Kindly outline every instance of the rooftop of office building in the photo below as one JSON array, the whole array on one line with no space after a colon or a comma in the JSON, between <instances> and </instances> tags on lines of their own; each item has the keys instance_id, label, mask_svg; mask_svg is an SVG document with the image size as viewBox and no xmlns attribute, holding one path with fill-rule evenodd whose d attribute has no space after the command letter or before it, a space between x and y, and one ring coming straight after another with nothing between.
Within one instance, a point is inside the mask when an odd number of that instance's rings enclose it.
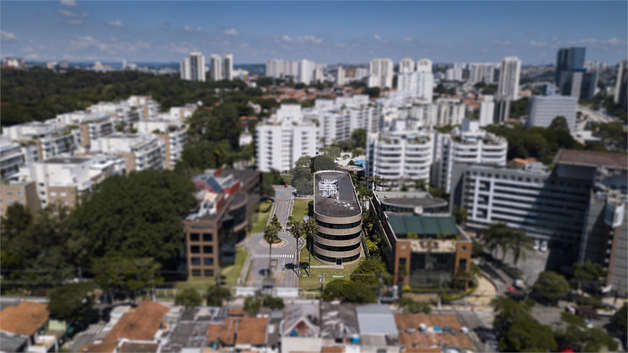
<instances>
[{"instance_id":1,"label":"rooftop of office building","mask_svg":"<svg viewBox=\"0 0 628 353\"><path fill-rule=\"evenodd\" d=\"M315 203L314 207L316 212L324 216L337 217L348 217L357 215L361 213L361 208L357 201L354 189L350 175L346 172L329 170L327 171L315 172L314 185Z\"/></svg>"},{"instance_id":2,"label":"rooftop of office building","mask_svg":"<svg viewBox=\"0 0 628 353\"><path fill-rule=\"evenodd\" d=\"M68 157L56 157L54 158L50 158L43 161L40 163L51 164L80 164L88 162L92 159L88 158L84 158Z\"/></svg>"},{"instance_id":3,"label":"rooftop of office building","mask_svg":"<svg viewBox=\"0 0 628 353\"><path fill-rule=\"evenodd\" d=\"M381 202L391 206L410 207L416 207L429 208L444 207L448 205L447 201L440 199L434 199L426 192L421 192L417 191L413 192L389 191L375 191L374 193Z\"/></svg>"},{"instance_id":4,"label":"rooftop of office building","mask_svg":"<svg viewBox=\"0 0 628 353\"><path fill-rule=\"evenodd\" d=\"M625 154L592 151L570 150L561 150L556 155L554 161L557 164L591 167L605 167L613 169L617 169L628 170L628 160Z\"/></svg>"}]
</instances>

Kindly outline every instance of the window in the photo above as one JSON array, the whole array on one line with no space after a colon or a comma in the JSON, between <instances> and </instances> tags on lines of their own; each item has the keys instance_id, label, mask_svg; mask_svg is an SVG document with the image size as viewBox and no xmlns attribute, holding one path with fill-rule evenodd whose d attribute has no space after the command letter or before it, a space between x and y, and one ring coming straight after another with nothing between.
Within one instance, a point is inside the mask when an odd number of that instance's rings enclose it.
<instances>
[{"instance_id":1,"label":"window","mask_svg":"<svg viewBox=\"0 0 628 353\"><path fill-rule=\"evenodd\" d=\"M203 233L203 241L208 242L213 240L213 237L211 233Z\"/></svg>"},{"instance_id":2,"label":"window","mask_svg":"<svg viewBox=\"0 0 628 353\"><path fill-rule=\"evenodd\" d=\"M386 349L377 349L377 353L386 353Z\"/></svg>"},{"instance_id":3,"label":"window","mask_svg":"<svg viewBox=\"0 0 628 353\"><path fill-rule=\"evenodd\" d=\"M201 263L200 258L198 257L192 257L191 260L191 265L200 265Z\"/></svg>"},{"instance_id":4,"label":"window","mask_svg":"<svg viewBox=\"0 0 628 353\"><path fill-rule=\"evenodd\" d=\"M18 191L17 194L18 196L22 196L23 193L20 191Z\"/></svg>"},{"instance_id":5,"label":"window","mask_svg":"<svg viewBox=\"0 0 628 353\"><path fill-rule=\"evenodd\" d=\"M66 197L67 196L67 192L61 192L60 195L62 197Z\"/></svg>"},{"instance_id":6,"label":"window","mask_svg":"<svg viewBox=\"0 0 628 353\"><path fill-rule=\"evenodd\" d=\"M15 202L13 200L9 200L8 203L10 205L11 205Z\"/></svg>"},{"instance_id":7,"label":"window","mask_svg":"<svg viewBox=\"0 0 628 353\"><path fill-rule=\"evenodd\" d=\"M210 277L214 276L214 270L210 269L205 269L204 272L204 276L209 277Z\"/></svg>"},{"instance_id":8,"label":"window","mask_svg":"<svg viewBox=\"0 0 628 353\"><path fill-rule=\"evenodd\" d=\"M460 259L459 262L459 267L458 267L459 269L462 268L466 270L467 263L467 259Z\"/></svg>"},{"instance_id":9,"label":"window","mask_svg":"<svg viewBox=\"0 0 628 353\"><path fill-rule=\"evenodd\" d=\"M190 241L199 241L199 233L190 233Z\"/></svg>"},{"instance_id":10,"label":"window","mask_svg":"<svg viewBox=\"0 0 628 353\"><path fill-rule=\"evenodd\" d=\"M203 253L205 254L209 254L213 253L213 246L203 246Z\"/></svg>"},{"instance_id":11,"label":"window","mask_svg":"<svg viewBox=\"0 0 628 353\"><path fill-rule=\"evenodd\" d=\"M14 194L10 191L9 192L8 190L6 194L10 196L10 195Z\"/></svg>"},{"instance_id":12,"label":"window","mask_svg":"<svg viewBox=\"0 0 628 353\"><path fill-rule=\"evenodd\" d=\"M201 270L199 269L193 269L192 272L192 276L195 277L200 277L201 275Z\"/></svg>"},{"instance_id":13,"label":"window","mask_svg":"<svg viewBox=\"0 0 628 353\"><path fill-rule=\"evenodd\" d=\"M207 257L203 258L203 265L208 266L213 266L214 264L214 259L210 257Z\"/></svg>"},{"instance_id":14,"label":"window","mask_svg":"<svg viewBox=\"0 0 628 353\"><path fill-rule=\"evenodd\" d=\"M50 196L54 197L58 195L57 194L56 192L50 192Z\"/></svg>"},{"instance_id":15,"label":"window","mask_svg":"<svg viewBox=\"0 0 628 353\"><path fill-rule=\"evenodd\" d=\"M191 246L190 251L192 253L196 254L200 253L200 246Z\"/></svg>"}]
</instances>

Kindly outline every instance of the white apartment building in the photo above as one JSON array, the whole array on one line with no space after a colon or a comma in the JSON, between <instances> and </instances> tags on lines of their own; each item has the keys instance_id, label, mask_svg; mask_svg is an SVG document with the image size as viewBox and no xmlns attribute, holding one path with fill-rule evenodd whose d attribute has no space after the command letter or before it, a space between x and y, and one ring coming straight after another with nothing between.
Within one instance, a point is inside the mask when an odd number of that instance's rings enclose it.
<instances>
[{"instance_id":1,"label":"white apartment building","mask_svg":"<svg viewBox=\"0 0 628 353\"><path fill-rule=\"evenodd\" d=\"M400 94L415 97L427 102L431 102L433 98L434 77L431 71L406 71L398 74L397 92Z\"/></svg>"},{"instance_id":2,"label":"white apartment building","mask_svg":"<svg viewBox=\"0 0 628 353\"><path fill-rule=\"evenodd\" d=\"M175 164L181 158L181 154L187 143L188 128L184 123L166 120L148 120L146 121L142 121L137 124L137 129L139 133L147 134L151 133L163 140L165 152L165 167L170 170L174 169Z\"/></svg>"},{"instance_id":3,"label":"white apartment building","mask_svg":"<svg viewBox=\"0 0 628 353\"><path fill-rule=\"evenodd\" d=\"M393 131L387 133L375 134L371 133L367 135L366 162L366 174L381 179L380 187L392 186L403 180L421 180L430 181L430 168L433 161L434 133L430 133L415 131L410 132L402 131Z\"/></svg>"},{"instance_id":4,"label":"white apartment building","mask_svg":"<svg viewBox=\"0 0 628 353\"><path fill-rule=\"evenodd\" d=\"M448 81L462 81L463 69L461 68L450 68L446 70L445 76L445 80Z\"/></svg>"},{"instance_id":5,"label":"white apartment building","mask_svg":"<svg viewBox=\"0 0 628 353\"><path fill-rule=\"evenodd\" d=\"M479 120L480 127L481 127L493 124L494 120L495 104L493 100L493 95L485 95L480 103Z\"/></svg>"},{"instance_id":6,"label":"white apartment building","mask_svg":"<svg viewBox=\"0 0 628 353\"><path fill-rule=\"evenodd\" d=\"M429 118L433 119L427 123L430 126L434 126L439 127L453 125L460 125L465 117L466 109L466 105L459 98L438 98L435 103L435 114Z\"/></svg>"},{"instance_id":7,"label":"white apartment building","mask_svg":"<svg viewBox=\"0 0 628 353\"><path fill-rule=\"evenodd\" d=\"M336 78L336 85L339 86L344 86L346 82L345 73L344 67L338 66Z\"/></svg>"},{"instance_id":8,"label":"white apartment building","mask_svg":"<svg viewBox=\"0 0 628 353\"><path fill-rule=\"evenodd\" d=\"M434 165L432 171L431 184L440 188L446 193L451 193L451 183L453 167L455 163L483 164L503 166L506 165L508 145L506 139L497 136L480 129L479 122L465 119L462 124L462 127L454 129L450 134L437 134L435 142Z\"/></svg>"},{"instance_id":9,"label":"white apartment building","mask_svg":"<svg viewBox=\"0 0 628 353\"><path fill-rule=\"evenodd\" d=\"M233 55L231 54L226 54L223 59L224 63L223 70L224 70L223 79L231 81L232 79L233 81Z\"/></svg>"},{"instance_id":10,"label":"white apartment building","mask_svg":"<svg viewBox=\"0 0 628 353\"><path fill-rule=\"evenodd\" d=\"M316 68L316 64L309 60L304 59L298 62L298 71L297 82L302 83L309 84L313 81L314 77L314 72Z\"/></svg>"},{"instance_id":11,"label":"white apartment building","mask_svg":"<svg viewBox=\"0 0 628 353\"><path fill-rule=\"evenodd\" d=\"M94 113L82 111L75 111L77 112L66 113L57 115L53 120L61 124L70 125L78 130L79 133L75 135L77 144L84 148L89 148L91 145L91 141L109 135L114 132L114 119L103 113Z\"/></svg>"},{"instance_id":12,"label":"white apartment building","mask_svg":"<svg viewBox=\"0 0 628 353\"><path fill-rule=\"evenodd\" d=\"M530 96L528 104L528 119L526 123L526 128L535 127L549 127L551 123L557 116L564 116L571 131L575 131L576 123L576 117L578 97L562 96L555 95L553 96Z\"/></svg>"},{"instance_id":13,"label":"white apartment building","mask_svg":"<svg viewBox=\"0 0 628 353\"><path fill-rule=\"evenodd\" d=\"M10 142L8 138L1 137L0 140L0 179L5 179L17 174L24 165L26 160L20 144Z\"/></svg>"},{"instance_id":14,"label":"white apartment building","mask_svg":"<svg viewBox=\"0 0 628 353\"><path fill-rule=\"evenodd\" d=\"M518 99L519 85L521 66L521 61L516 57L506 57L501 61L500 71L497 94L501 97L504 97L513 100Z\"/></svg>"},{"instance_id":15,"label":"white apartment building","mask_svg":"<svg viewBox=\"0 0 628 353\"><path fill-rule=\"evenodd\" d=\"M411 72L415 71L415 64L413 60L408 58L404 58L406 59L401 60L399 64L399 72L400 74L408 72Z\"/></svg>"},{"instance_id":16,"label":"white apartment building","mask_svg":"<svg viewBox=\"0 0 628 353\"><path fill-rule=\"evenodd\" d=\"M223 74L221 58L220 56L216 54L212 54L210 58L210 76L211 80L218 81L222 80L223 78Z\"/></svg>"},{"instance_id":17,"label":"white apartment building","mask_svg":"<svg viewBox=\"0 0 628 353\"><path fill-rule=\"evenodd\" d=\"M393 72L393 62L389 59L373 59L369 66L369 72L368 87L392 88Z\"/></svg>"},{"instance_id":18,"label":"white apartment building","mask_svg":"<svg viewBox=\"0 0 628 353\"><path fill-rule=\"evenodd\" d=\"M126 162L126 169L129 171L139 171L147 169L161 170L165 168L166 154L164 141L160 138L156 136L147 134L131 134L116 133L96 140L93 144L91 150L94 152L99 152L119 156L124 158Z\"/></svg>"},{"instance_id":19,"label":"white apartment building","mask_svg":"<svg viewBox=\"0 0 628 353\"><path fill-rule=\"evenodd\" d=\"M257 148L256 148L258 168L261 172L269 172L273 169L283 172L287 172L294 167L294 163L303 156L308 156L312 157L316 156L317 146L317 129L314 123L304 121L300 105L292 105L282 104L276 115L265 121L256 128L256 134Z\"/></svg>"},{"instance_id":20,"label":"white apartment building","mask_svg":"<svg viewBox=\"0 0 628 353\"><path fill-rule=\"evenodd\" d=\"M184 80L199 81L204 82L206 81L205 74L205 57L199 52L192 52L188 57L181 60L180 65L180 78Z\"/></svg>"},{"instance_id":21,"label":"white apartment building","mask_svg":"<svg viewBox=\"0 0 628 353\"><path fill-rule=\"evenodd\" d=\"M369 72L370 71L366 68L356 68L355 71L355 78L359 80L360 80L368 76Z\"/></svg>"},{"instance_id":22,"label":"white apartment building","mask_svg":"<svg viewBox=\"0 0 628 353\"><path fill-rule=\"evenodd\" d=\"M470 63L469 66L469 78L468 82L475 84L475 83L482 82L486 84L490 84L494 82L494 78L495 64L489 63Z\"/></svg>"},{"instance_id":23,"label":"white apartment building","mask_svg":"<svg viewBox=\"0 0 628 353\"><path fill-rule=\"evenodd\" d=\"M428 72L432 73L432 61L426 58L424 58L417 61L416 67L416 71L423 72Z\"/></svg>"},{"instance_id":24,"label":"white apartment building","mask_svg":"<svg viewBox=\"0 0 628 353\"><path fill-rule=\"evenodd\" d=\"M20 143L24 148L26 162L39 161L63 154L73 154L77 147L76 141L77 137L66 124L60 124L52 122L45 123L39 122L30 122L3 128L2 136L15 143Z\"/></svg>"},{"instance_id":25,"label":"white apartment building","mask_svg":"<svg viewBox=\"0 0 628 353\"><path fill-rule=\"evenodd\" d=\"M118 102L100 102L85 109L86 112L91 113L103 113L112 118L115 124L122 123L129 125L141 120L156 118L159 113L160 108L160 104L154 100L149 96L131 96L126 100L122 100Z\"/></svg>"},{"instance_id":26,"label":"white apartment building","mask_svg":"<svg viewBox=\"0 0 628 353\"><path fill-rule=\"evenodd\" d=\"M158 115L157 120L167 120L185 122L188 118L192 116L197 109L198 109L199 105L195 104L187 104L182 107L171 107L168 113L162 113Z\"/></svg>"}]
</instances>

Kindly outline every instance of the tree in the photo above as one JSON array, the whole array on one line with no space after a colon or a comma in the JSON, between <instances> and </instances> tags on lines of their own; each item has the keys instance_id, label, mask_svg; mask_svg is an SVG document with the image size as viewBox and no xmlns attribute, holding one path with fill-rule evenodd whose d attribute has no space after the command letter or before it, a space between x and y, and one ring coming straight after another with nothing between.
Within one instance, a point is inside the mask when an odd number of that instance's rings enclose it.
<instances>
[{"instance_id":1,"label":"tree","mask_svg":"<svg viewBox=\"0 0 628 353\"><path fill-rule=\"evenodd\" d=\"M202 298L196 289L192 288L187 288L178 292L175 298L174 304L179 306L183 306L187 309L192 308L199 306L202 302Z\"/></svg>"},{"instance_id":2,"label":"tree","mask_svg":"<svg viewBox=\"0 0 628 353\"><path fill-rule=\"evenodd\" d=\"M85 314L92 306L94 302L94 291L95 287L93 282L80 282L78 283L71 283L60 286L50 290L48 294L49 302L47 305L47 309L51 316L56 319L68 322L74 322L83 320Z\"/></svg>"},{"instance_id":3,"label":"tree","mask_svg":"<svg viewBox=\"0 0 628 353\"><path fill-rule=\"evenodd\" d=\"M304 222L303 229L304 236L306 237L306 241L310 244L310 248L308 252L308 276L312 275L311 274L311 257L312 249L314 241L314 235L318 234L318 224L315 218L311 217L306 221Z\"/></svg>"},{"instance_id":4,"label":"tree","mask_svg":"<svg viewBox=\"0 0 628 353\"><path fill-rule=\"evenodd\" d=\"M262 176L261 190L262 196L270 198L274 196L275 196L275 191L273 187L273 183L274 177L272 173L263 173Z\"/></svg>"},{"instance_id":5,"label":"tree","mask_svg":"<svg viewBox=\"0 0 628 353\"><path fill-rule=\"evenodd\" d=\"M258 313L262 306L262 301L258 298L255 296L250 296L246 298L245 297L244 303L243 310L250 315L255 315Z\"/></svg>"},{"instance_id":6,"label":"tree","mask_svg":"<svg viewBox=\"0 0 628 353\"><path fill-rule=\"evenodd\" d=\"M293 187L294 185L296 180L300 180L311 181L312 179L312 175L311 171L309 167L295 167L292 171L293 178L292 183Z\"/></svg>"},{"instance_id":7,"label":"tree","mask_svg":"<svg viewBox=\"0 0 628 353\"><path fill-rule=\"evenodd\" d=\"M278 234L281 228L281 224L279 222L276 214L274 214L271 221L264 230L264 240L268 243L269 247L268 275L270 277L270 268L272 253L272 244L276 243L279 239Z\"/></svg>"},{"instance_id":8,"label":"tree","mask_svg":"<svg viewBox=\"0 0 628 353\"><path fill-rule=\"evenodd\" d=\"M362 90L362 94L365 94L369 95L369 98L378 98L380 95L380 88L378 87L373 87L371 88L366 88Z\"/></svg>"},{"instance_id":9,"label":"tree","mask_svg":"<svg viewBox=\"0 0 628 353\"><path fill-rule=\"evenodd\" d=\"M216 284L209 287L207 291L207 295L206 300L207 306L215 306L222 307L224 301L230 300L232 296L229 289Z\"/></svg>"},{"instance_id":10,"label":"tree","mask_svg":"<svg viewBox=\"0 0 628 353\"><path fill-rule=\"evenodd\" d=\"M323 300L329 301L337 299L344 301L358 303L368 303L375 302L375 297L371 289L366 284L357 282L337 279L328 283L325 287L322 294Z\"/></svg>"},{"instance_id":11,"label":"tree","mask_svg":"<svg viewBox=\"0 0 628 353\"><path fill-rule=\"evenodd\" d=\"M300 167L307 168L309 171L311 167L311 157L307 156L301 156L295 163L295 168L298 168Z\"/></svg>"},{"instance_id":12,"label":"tree","mask_svg":"<svg viewBox=\"0 0 628 353\"><path fill-rule=\"evenodd\" d=\"M27 230L32 223L33 219L31 212L29 211L27 207L20 203L14 203L6 208L5 215L1 217L1 226L2 230L1 239L1 244L3 249L8 249L11 241L19 236L23 232Z\"/></svg>"},{"instance_id":13,"label":"tree","mask_svg":"<svg viewBox=\"0 0 628 353\"><path fill-rule=\"evenodd\" d=\"M617 343L599 327L587 328L584 318L566 313L561 313L561 321L567 322L567 326L565 330L559 329L554 332L555 339L560 346L568 346L579 352L598 352L605 348L614 352L617 348Z\"/></svg>"},{"instance_id":14,"label":"tree","mask_svg":"<svg viewBox=\"0 0 628 353\"><path fill-rule=\"evenodd\" d=\"M379 275L387 273L385 264L378 258L361 259L358 265L351 275L350 280L358 283L362 283L368 286L372 289L378 288L379 282Z\"/></svg>"},{"instance_id":15,"label":"tree","mask_svg":"<svg viewBox=\"0 0 628 353\"><path fill-rule=\"evenodd\" d=\"M262 302L262 306L265 307L275 310L281 310L285 308L285 306L283 298L266 295L266 296L263 297Z\"/></svg>"},{"instance_id":16,"label":"tree","mask_svg":"<svg viewBox=\"0 0 628 353\"><path fill-rule=\"evenodd\" d=\"M417 302L408 297L404 297L399 300L398 304L400 308L402 308L404 313L416 314L420 313L429 314L431 313L431 306L427 303L421 302Z\"/></svg>"},{"instance_id":17,"label":"tree","mask_svg":"<svg viewBox=\"0 0 628 353\"><path fill-rule=\"evenodd\" d=\"M613 319L624 332L628 330L627 319L628 311L628 307L627 303L624 303L622 307L614 314Z\"/></svg>"},{"instance_id":18,"label":"tree","mask_svg":"<svg viewBox=\"0 0 628 353\"><path fill-rule=\"evenodd\" d=\"M501 329L503 331L507 330L510 326L516 320L523 318L531 318L531 302L519 302L508 297L499 296L493 299L490 303L496 313L493 323L495 328Z\"/></svg>"},{"instance_id":19,"label":"tree","mask_svg":"<svg viewBox=\"0 0 628 353\"><path fill-rule=\"evenodd\" d=\"M341 155L342 151L340 147L334 146L329 146L322 148L319 150L322 155L327 156L333 159L335 158L339 158Z\"/></svg>"},{"instance_id":20,"label":"tree","mask_svg":"<svg viewBox=\"0 0 628 353\"><path fill-rule=\"evenodd\" d=\"M503 352L528 352L532 351L539 352L550 352L555 350L557 345L550 327L542 324L530 317L522 317L514 320L506 332L504 333L499 341L499 350Z\"/></svg>"},{"instance_id":21,"label":"tree","mask_svg":"<svg viewBox=\"0 0 628 353\"><path fill-rule=\"evenodd\" d=\"M361 148L366 148L366 130L362 129L357 129L352 132L351 136L352 148L360 147Z\"/></svg>"},{"instance_id":22,"label":"tree","mask_svg":"<svg viewBox=\"0 0 628 353\"><path fill-rule=\"evenodd\" d=\"M526 235L525 231L521 230L514 230L512 234L512 240L511 238L510 248L513 253L514 262L515 267L520 258L526 259L527 252L533 250L533 240Z\"/></svg>"},{"instance_id":23,"label":"tree","mask_svg":"<svg viewBox=\"0 0 628 353\"><path fill-rule=\"evenodd\" d=\"M587 259L583 264L575 263L573 265L574 275L572 280L576 281L579 289L582 282L589 284L594 285L604 282L607 275L607 272L600 264L594 263Z\"/></svg>"},{"instance_id":24,"label":"tree","mask_svg":"<svg viewBox=\"0 0 628 353\"><path fill-rule=\"evenodd\" d=\"M533 286L534 293L544 298L554 304L558 300L565 297L568 293L570 288L569 284L563 276L555 272L541 272L539 275L537 280Z\"/></svg>"},{"instance_id":25,"label":"tree","mask_svg":"<svg viewBox=\"0 0 628 353\"><path fill-rule=\"evenodd\" d=\"M153 258L165 268L176 269L179 263L178 258L183 240L183 217L196 203L193 193L196 189L189 179L180 176L171 171L161 171L145 170L140 172L132 172L128 175L118 175L109 177L95 187L93 192L85 197L72 213L70 219L72 234L69 242L69 249L79 265L87 266L92 259L108 256L120 256L128 258L139 258L148 257Z\"/></svg>"},{"instance_id":26,"label":"tree","mask_svg":"<svg viewBox=\"0 0 628 353\"><path fill-rule=\"evenodd\" d=\"M332 158L326 155L320 155L313 158L312 167L313 165L313 172L315 172L323 170L333 170L336 168L336 164Z\"/></svg>"},{"instance_id":27,"label":"tree","mask_svg":"<svg viewBox=\"0 0 628 353\"><path fill-rule=\"evenodd\" d=\"M140 290L157 286L164 282L160 274L160 265L151 258L130 258L119 256L109 256L93 260L92 271L95 275L94 280L100 287L103 291L108 292L112 296L118 292L125 293L128 297L131 293L134 297Z\"/></svg>"},{"instance_id":28,"label":"tree","mask_svg":"<svg viewBox=\"0 0 628 353\"><path fill-rule=\"evenodd\" d=\"M505 254L508 249L508 245L512 235L512 230L509 229L505 223L499 222L491 224L488 228L482 235L481 241L489 250L493 254L495 249L499 246L503 252L503 257L505 257Z\"/></svg>"},{"instance_id":29,"label":"tree","mask_svg":"<svg viewBox=\"0 0 628 353\"><path fill-rule=\"evenodd\" d=\"M305 236L304 226L304 222L301 220L291 220L289 226L290 224L289 233L295 238L296 244L295 249L295 263L298 268L300 263L298 258L299 252L299 239Z\"/></svg>"},{"instance_id":30,"label":"tree","mask_svg":"<svg viewBox=\"0 0 628 353\"><path fill-rule=\"evenodd\" d=\"M555 130L564 130L569 131L569 127L567 121L564 116L557 116L557 117L553 119L548 128L548 129Z\"/></svg>"},{"instance_id":31,"label":"tree","mask_svg":"<svg viewBox=\"0 0 628 353\"><path fill-rule=\"evenodd\" d=\"M295 188L297 193L301 195L309 195L313 194L313 182L310 176L310 180L309 180L302 178L297 179L293 179L293 185Z\"/></svg>"},{"instance_id":32,"label":"tree","mask_svg":"<svg viewBox=\"0 0 628 353\"><path fill-rule=\"evenodd\" d=\"M454 205L452 214L458 224L462 224L466 223L467 218L468 214L467 210L463 207L459 207L456 205Z\"/></svg>"}]
</instances>

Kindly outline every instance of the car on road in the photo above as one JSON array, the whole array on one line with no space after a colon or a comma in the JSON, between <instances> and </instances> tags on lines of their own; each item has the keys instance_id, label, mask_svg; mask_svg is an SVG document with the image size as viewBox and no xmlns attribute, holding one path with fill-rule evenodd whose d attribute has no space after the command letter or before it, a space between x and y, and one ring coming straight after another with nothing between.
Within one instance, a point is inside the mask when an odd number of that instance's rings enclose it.
<instances>
[{"instance_id":1,"label":"car on road","mask_svg":"<svg viewBox=\"0 0 628 353\"><path fill-rule=\"evenodd\" d=\"M286 183L284 183L284 188L287 188L288 186L288 184Z\"/></svg>"}]
</instances>

